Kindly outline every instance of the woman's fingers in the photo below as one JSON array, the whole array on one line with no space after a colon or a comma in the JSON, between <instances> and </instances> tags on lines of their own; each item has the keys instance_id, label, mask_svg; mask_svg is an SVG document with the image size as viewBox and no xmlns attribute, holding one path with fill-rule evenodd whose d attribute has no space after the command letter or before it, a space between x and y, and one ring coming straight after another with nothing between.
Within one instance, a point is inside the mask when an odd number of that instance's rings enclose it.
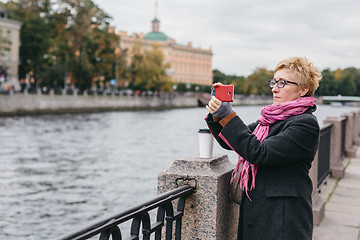
<instances>
[{"instance_id":1,"label":"woman's fingers","mask_svg":"<svg viewBox=\"0 0 360 240\"><path fill-rule=\"evenodd\" d=\"M213 96L206 107L209 112L212 113L216 111L220 106L221 105L221 101L216 98Z\"/></svg>"},{"instance_id":2,"label":"woman's fingers","mask_svg":"<svg viewBox=\"0 0 360 240\"><path fill-rule=\"evenodd\" d=\"M214 96L212 96L211 101L215 102L213 103L215 104L219 106L220 106L222 102Z\"/></svg>"},{"instance_id":3,"label":"woman's fingers","mask_svg":"<svg viewBox=\"0 0 360 240\"><path fill-rule=\"evenodd\" d=\"M214 88L219 87L217 86L224 85L220 82L216 82L218 83L215 83L211 86Z\"/></svg>"},{"instance_id":4,"label":"woman's fingers","mask_svg":"<svg viewBox=\"0 0 360 240\"><path fill-rule=\"evenodd\" d=\"M210 114L211 112L211 114L215 111L208 106L210 105L206 105L206 107Z\"/></svg>"}]
</instances>

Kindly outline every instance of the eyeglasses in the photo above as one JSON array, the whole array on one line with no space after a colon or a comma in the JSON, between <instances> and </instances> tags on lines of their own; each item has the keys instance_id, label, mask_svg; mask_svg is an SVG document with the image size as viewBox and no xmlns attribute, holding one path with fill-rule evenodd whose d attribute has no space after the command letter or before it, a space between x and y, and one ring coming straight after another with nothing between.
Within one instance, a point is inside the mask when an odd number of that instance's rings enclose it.
<instances>
[{"instance_id":1,"label":"eyeglasses","mask_svg":"<svg viewBox=\"0 0 360 240\"><path fill-rule=\"evenodd\" d=\"M278 88L284 88L286 84L287 85L289 83L295 84L298 85L298 83L282 79L277 80L273 79L272 78L269 82L269 84L270 88L271 88L275 87L275 83L276 84Z\"/></svg>"}]
</instances>

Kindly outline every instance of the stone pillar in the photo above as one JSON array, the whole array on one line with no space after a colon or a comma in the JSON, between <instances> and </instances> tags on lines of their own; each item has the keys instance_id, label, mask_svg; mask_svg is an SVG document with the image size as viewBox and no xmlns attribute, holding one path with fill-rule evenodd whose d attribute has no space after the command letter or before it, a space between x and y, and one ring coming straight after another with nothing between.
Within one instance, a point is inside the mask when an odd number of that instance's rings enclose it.
<instances>
[{"instance_id":1,"label":"stone pillar","mask_svg":"<svg viewBox=\"0 0 360 240\"><path fill-rule=\"evenodd\" d=\"M350 112L348 113L342 114L341 117L343 117L347 118L346 123L345 143L345 153L346 157L352 158L355 157L356 151L354 144L354 124L355 112Z\"/></svg>"},{"instance_id":2,"label":"stone pillar","mask_svg":"<svg viewBox=\"0 0 360 240\"><path fill-rule=\"evenodd\" d=\"M340 178L344 177L345 173L345 168L341 160L341 130L342 132L341 124L341 120L337 117L328 117L324 120L324 124L332 124L331 132L330 149L330 170L332 177L336 178Z\"/></svg>"},{"instance_id":3,"label":"stone pillar","mask_svg":"<svg viewBox=\"0 0 360 240\"><path fill-rule=\"evenodd\" d=\"M356 146L360 146L360 139L359 135L360 127L360 112L359 110L355 112L354 123L354 143Z\"/></svg>"},{"instance_id":4,"label":"stone pillar","mask_svg":"<svg viewBox=\"0 0 360 240\"><path fill-rule=\"evenodd\" d=\"M312 198L313 218L313 223L316 225L320 225L320 224L323 219L325 215L325 203L321 198L317 188L318 182L318 151L312 163L312 166L309 172L309 175L312 180L313 186Z\"/></svg>"},{"instance_id":5,"label":"stone pillar","mask_svg":"<svg viewBox=\"0 0 360 240\"><path fill-rule=\"evenodd\" d=\"M231 163L226 155L216 155L209 159L204 159L197 157L192 157L175 160L170 168L163 172L159 173L158 180L158 193L160 194L176 188L180 184L187 180L196 183L196 192L187 199L183 217L182 234L182 239L231 240L235 240L237 235L238 220L239 214L239 206L229 200L229 192L231 173L235 166Z\"/></svg>"}]
</instances>

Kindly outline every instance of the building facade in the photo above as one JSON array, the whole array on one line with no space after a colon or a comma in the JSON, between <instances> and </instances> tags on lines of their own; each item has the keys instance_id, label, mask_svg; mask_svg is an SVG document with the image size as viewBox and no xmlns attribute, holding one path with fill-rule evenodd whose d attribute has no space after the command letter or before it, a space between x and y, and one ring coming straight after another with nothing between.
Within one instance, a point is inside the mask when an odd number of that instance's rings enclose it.
<instances>
[{"instance_id":1,"label":"building facade","mask_svg":"<svg viewBox=\"0 0 360 240\"><path fill-rule=\"evenodd\" d=\"M152 20L152 31L145 35L141 33L140 34L134 33L130 35L123 31L119 31L118 35L120 36L120 48L122 51L126 50L128 64L130 64L132 55L132 50L135 44L140 44L143 46L145 51L151 50L155 44L161 48L164 54L164 61L170 64L170 69L168 70L168 74L175 83L184 83L204 85L211 85L213 81L212 56L212 49L193 48L191 41L186 45L179 44L173 39L158 30L160 22L156 17Z\"/></svg>"},{"instance_id":2,"label":"building facade","mask_svg":"<svg viewBox=\"0 0 360 240\"><path fill-rule=\"evenodd\" d=\"M20 89L18 74L19 58L20 38L20 30L22 23L17 21L8 19L7 11L0 9L0 28L1 38L0 71L0 88L7 89L11 88L15 88L16 90Z\"/></svg>"}]
</instances>

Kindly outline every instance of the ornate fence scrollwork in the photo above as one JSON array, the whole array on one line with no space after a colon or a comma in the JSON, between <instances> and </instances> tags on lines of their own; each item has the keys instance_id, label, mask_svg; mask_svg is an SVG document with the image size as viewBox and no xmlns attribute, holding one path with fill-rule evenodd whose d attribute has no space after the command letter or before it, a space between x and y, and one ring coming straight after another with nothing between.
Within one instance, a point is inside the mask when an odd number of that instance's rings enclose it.
<instances>
[{"instance_id":1,"label":"ornate fence scrollwork","mask_svg":"<svg viewBox=\"0 0 360 240\"><path fill-rule=\"evenodd\" d=\"M122 240L121 232L119 228L116 226L112 227L114 228L110 228L110 229L103 232L101 232L99 239L100 240L106 240L110 239L110 236L112 236L112 239L117 239Z\"/></svg>"},{"instance_id":2,"label":"ornate fence scrollwork","mask_svg":"<svg viewBox=\"0 0 360 240\"><path fill-rule=\"evenodd\" d=\"M182 218L184 214L185 203L188 196L195 192L194 188L188 185L183 185L173 190L160 195L154 199L115 215L99 221L78 231L61 236L56 240L81 240L88 239L99 234L99 240L122 240L122 233L119 224L132 220L130 231L130 236L125 240L138 240L142 236L142 240L150 240L150 236L155 232L155 240L161 240L163 227L165 226L165 234L166 240L172 240L174 235L176 240L180 240L181 236ZM158 208L157 211L156 222L152 225L149 213L149 211ZM175 212L174 210L172 201L178 199L177 209ZM175 234L173 234L173 223L175 220Z\"/></svg>"}]
</instances>

